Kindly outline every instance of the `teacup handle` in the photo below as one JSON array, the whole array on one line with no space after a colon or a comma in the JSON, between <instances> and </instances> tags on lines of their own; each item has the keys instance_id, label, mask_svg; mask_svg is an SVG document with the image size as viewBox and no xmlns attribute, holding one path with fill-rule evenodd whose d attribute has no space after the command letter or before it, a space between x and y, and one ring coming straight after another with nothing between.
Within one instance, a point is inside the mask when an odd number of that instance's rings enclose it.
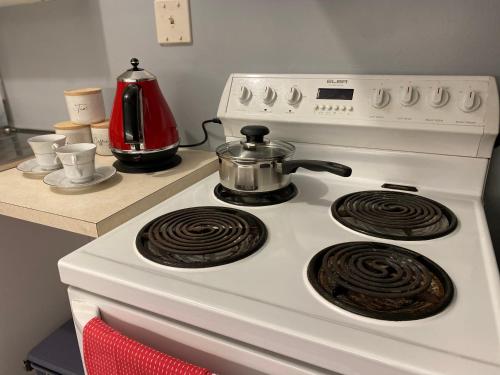
<instances>
[{"instance_id":1,"label":"teacup handle","mask_svg":"<svg viewBox=\"0 0 500 375\"><path fill-rule=\"evenodd\" d=\"M77 156L78 155L72 154L71 155L71 160L74 165L77 172L80 177L84 176L82 171L79 167L77 161L78 161Z\"/></svg>"},{"instance_id":2,"label":"teacup handle","mask_svg":"<svg viewBox=\"0 0 500 375\"><path fill-rule=\"evenodd\" d=\"M51 147L53 151L57 151L57 150L60 146L59 144L55 143L54 142L51 146ZM58 164L58 157L57 154L54 158L54 164Z\"/></svg>"}]
</instances>

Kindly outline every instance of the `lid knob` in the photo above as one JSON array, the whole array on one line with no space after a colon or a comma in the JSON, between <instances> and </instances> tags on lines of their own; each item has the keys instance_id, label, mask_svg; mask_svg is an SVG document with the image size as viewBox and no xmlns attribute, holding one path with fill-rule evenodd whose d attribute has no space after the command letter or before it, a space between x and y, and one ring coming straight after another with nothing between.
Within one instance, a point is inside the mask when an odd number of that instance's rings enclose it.
<instances>
[{"instance_id":1,"label":"lid knob","mask_svg":"<svg viewBox=\"0 0 500 375\"><path fill-rule=\"evenodd\" d=\"M244 126L241 130L241 134L245 135L246 137L246 142L249 143L264 143L264 136L268 134L269 134L269 130L266 126L256 125L247 125L249 126Z\"/></svg>"},{"instance_id":2,"label":"lid knob","mask_svg":"<svg viewBox=\"0 0 500 375\"><path fill-rule=\"evenodd\" d=\"M138 68L139 62L140 61L136 58L131 58L130 62L133 67L133 68L131 69L135 71L142 70Z\"/></svg>"}]
</instances>

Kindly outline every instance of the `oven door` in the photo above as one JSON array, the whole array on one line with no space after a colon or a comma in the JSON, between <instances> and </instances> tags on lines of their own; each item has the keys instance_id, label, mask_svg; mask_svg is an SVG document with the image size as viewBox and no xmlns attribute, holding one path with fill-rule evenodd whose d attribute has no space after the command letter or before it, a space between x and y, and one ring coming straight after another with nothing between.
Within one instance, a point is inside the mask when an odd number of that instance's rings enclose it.
<instances>
[{"instance_id":1,"label":"oven door","mask_svg":"<svg viewBox=\"0 0 500 375\"><path fill-rule=\"evenodd\" d=\"M244 375L267 374L286 374L290 375L321 374L334 374L280 355L263 350L183 323L137 309L133 307L71 287L69 287L68 292L80 349L82 353L82 334L83 328L88 321L95 317L100 317L114 329L135 340L172 356L209 369L219 375L232 374Z\"/></svg>"}]
</instances>

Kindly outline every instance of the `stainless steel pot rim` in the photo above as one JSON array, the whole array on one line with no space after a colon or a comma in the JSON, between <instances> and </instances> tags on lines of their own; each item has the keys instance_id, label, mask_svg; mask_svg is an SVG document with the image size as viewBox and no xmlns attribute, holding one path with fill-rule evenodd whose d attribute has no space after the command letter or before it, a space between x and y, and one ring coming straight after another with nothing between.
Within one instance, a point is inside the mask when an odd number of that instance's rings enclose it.
<instances>
[{"instance_id":1,"label":"stainless steel pot rim","mask_svg":"<svg viewBox=\"0 0 500 375\"><path fill-rule=\"evenodd\" d=\"M218 156L225 159L229 159L237 161L252 161L254 162L282 160L291 157L295 151L295 146L288 142L276 140L278 141L269 141L265 143L256 143L251 145L251 149L246 147L244 142L236 141L229 142L221 145L216 148L216 152Z\"/></svg>"}]
</instances>

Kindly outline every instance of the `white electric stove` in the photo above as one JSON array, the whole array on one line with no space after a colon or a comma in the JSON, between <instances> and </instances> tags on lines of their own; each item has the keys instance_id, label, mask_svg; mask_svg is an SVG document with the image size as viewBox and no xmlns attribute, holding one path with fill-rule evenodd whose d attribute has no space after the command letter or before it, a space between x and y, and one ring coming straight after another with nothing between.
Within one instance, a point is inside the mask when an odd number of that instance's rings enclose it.
<instances>
[{"instance_id":1,"label":"white electric stove","mask_svg":"<svg viewBox=\"0 0 500 375\"><path fill-rule=\"evenodd\" d=\"M295 159L332 160L352 167L351 178L299 170L292 178L299 194L284 203L264 206L240 206L220 201L213 192L220 179L217 173L210 176L60 260L59 267L62 281L70 286L69 296L80 342L82 326L93 316L100 315L108 324L130 336L167 353L204 366L219 374L471 374L500 374L500 292L499 275L482 206L482 195L491 153L498 130L499 116L497 86L492 77L301 75L232 75L228 80L218 110L228 140L236 139L243 124L263 124L271 129L270 138L289 140L297 147ZM441 268L449 279L447 304L423 316L384 319L352 308L352 299L345 305L333 303L312 286L307 270L313 257L325 248L355 242L395 245L414 252ZM162 216L182 209L205 207L228 207L251 214L262 222L267 233L264 244L241 260L206 268L180 268L155 262L141 252L136 237L146 224ZM380 191L422 196L436 202L453 225L438 236L411 238L411 230L398 231L399 235L386 238L382 234L339 222L331 206L348 194L365 191ZM377 259L370 267L350 265L348 269L376 278L388 266ZM350 297L364 299L366 295L353 292ZM369 300L378 306L378 296Z\"/></svg>"}]
</instances>

